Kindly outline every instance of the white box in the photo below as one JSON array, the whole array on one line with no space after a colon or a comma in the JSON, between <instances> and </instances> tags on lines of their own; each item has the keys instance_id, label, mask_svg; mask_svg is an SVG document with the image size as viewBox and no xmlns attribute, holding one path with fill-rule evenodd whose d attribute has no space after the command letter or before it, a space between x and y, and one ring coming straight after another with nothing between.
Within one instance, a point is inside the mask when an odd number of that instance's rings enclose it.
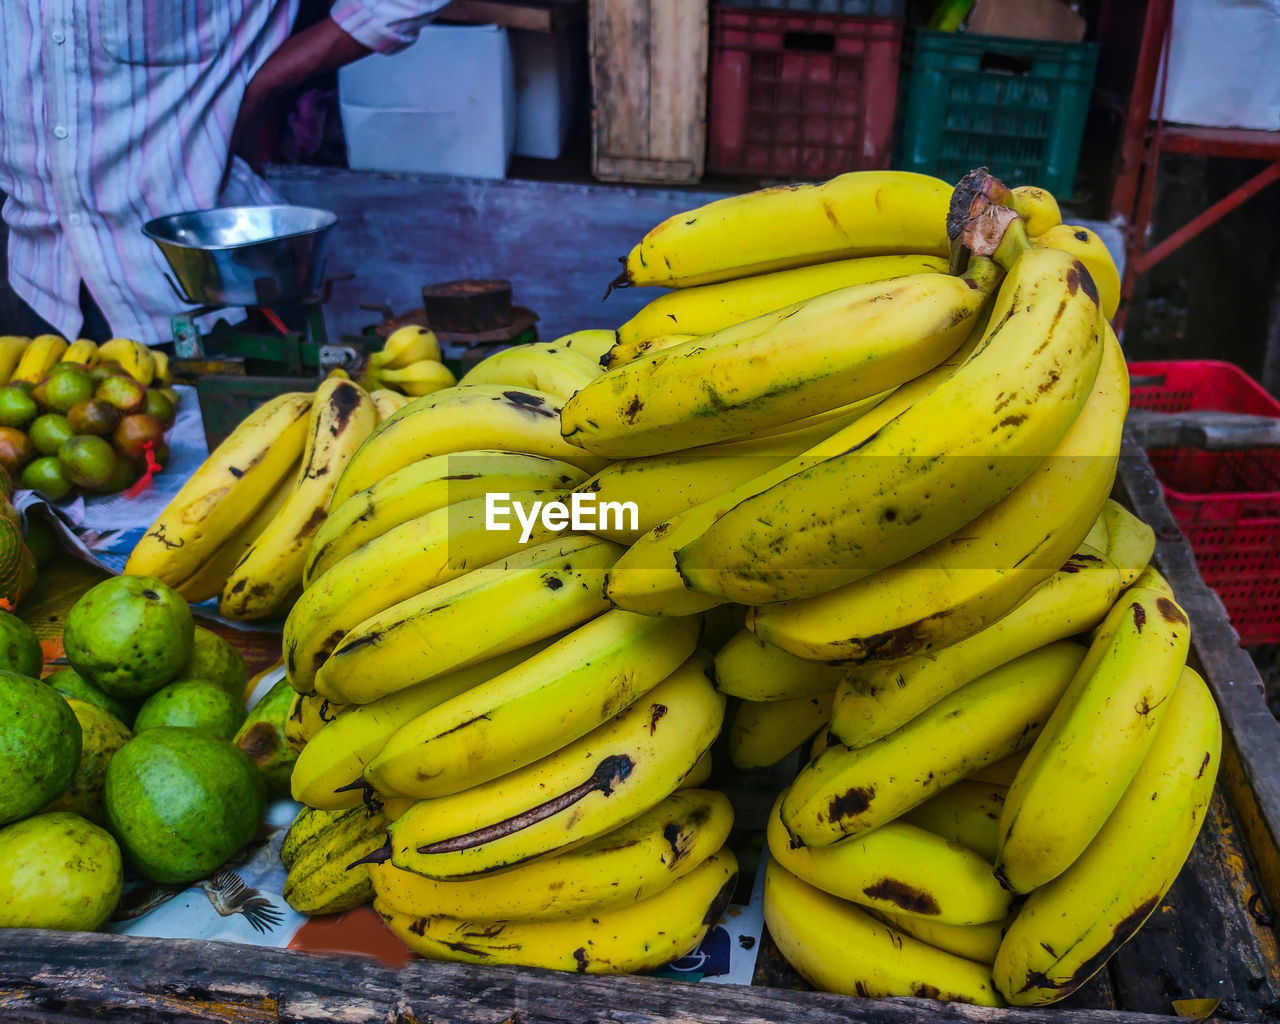
<instances>
[{"instance_id":1,"label":"white box","mask_svg":"<svg viewBox=\"0 0 1280 1024\"><path fill-rule=\"evenodd\" d=\"M495 26L428 26L413 45L394 55L373 55L339 70L340 107L350 166L354 169L504 179L515 138L515 89L513 59L506 29Z\"/></svg>"},{"instance_id":2,"label":"white box","mask_svg":"<svg viewBox=\"0 0 1280 1024\"><path fill-rule=\"evenodd\" d=\"M512 30L510 34L515 67L516 113L515 154L549 160L559 157L570 133L577 110L581 82L585 69L585 41L578 33Z\"/></svg>"},{"instance_id":3,"label":"white box","mask_svg":"<svg viewBox=\"0 0 1280 1024\"><path fill-rule=\"evenodd\" d=\"M1168 78L1163 115L1166 121L1205 126L1280 131L1280 0L1175 0L1170 28ZM1159 114L1160 82L1158 77L1153 100L1152 116Z\"/></svg>"}]
</instances>

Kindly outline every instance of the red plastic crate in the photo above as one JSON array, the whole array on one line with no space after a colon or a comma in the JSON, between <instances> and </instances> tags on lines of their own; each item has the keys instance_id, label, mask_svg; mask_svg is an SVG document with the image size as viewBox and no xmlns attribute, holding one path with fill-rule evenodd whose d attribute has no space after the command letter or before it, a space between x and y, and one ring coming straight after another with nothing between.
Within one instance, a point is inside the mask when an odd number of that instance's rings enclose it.
<instances>
[{"instance_id":1,"label":"red plastic crate","mask_svg":"<svg viewBox=\"0 0 1280 1024\"><path fill-rule=\"evenodd\" d=\"M1215 452L1186 448L1157 448L1147 453L1164 490L1166 503L1193 550L1205 582L1218 592L1244 645L1280 642L1280 450L1268 448ZM1232 411L1280 418L1280 404L1237 366L1211 361L1130 363L1132 407L1162 411Z\"/></svg>"},{"instance_id":2,"label":"red plastic crate","mask_svg":"<svg viewBox=\"0 0 1280 1024\"><path fill-rule=\"evenodd\" d=\"M712 7L708 109L708 169L719 173L794 178L828 178L844 171L888 168L892 143L903 25L902 19Z\"/></svg>"}]
</instances>

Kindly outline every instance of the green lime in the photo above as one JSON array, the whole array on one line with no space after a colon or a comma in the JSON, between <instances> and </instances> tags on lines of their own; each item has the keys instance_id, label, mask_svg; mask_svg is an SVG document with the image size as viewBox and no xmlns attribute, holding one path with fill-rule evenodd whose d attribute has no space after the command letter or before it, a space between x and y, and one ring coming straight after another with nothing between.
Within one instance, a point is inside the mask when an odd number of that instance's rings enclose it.
<instances>
[{"instance_id":1,"label":"green lime","mask_svg":"<svg viewBox=\"0 0 1280 1024\"><path fill-rule=\"evenodd\" d=\"M74 484L99 491L111 480L115 471L116 454L109 442L101 437L86 435L76 435L66 441L58 451L58 457L69 480Z\"/></svg>"},{"instance_id":2,"label":"green lime","mask_svg":"<svg viewBox=\"0 0 1280 1024\"><path fill-rule=\"evenodd\" d=\"M22 487L39 493L47 499L53 501L60 501L70 493L72 484L56 456L44 456L31 462L22 470L20 481Z\"/></svg>"},{"instance_id":3,"label":"green lime","mask_svg":"<svg viewBox=\"0 0 1280 1024\"><path fill-rule=\"evenodd\" d=\"M0 426L20 428L31 422L39 412L37 405L28 392L18 387L6 386L0 388Z\"/></svg>"},{"instance_id":4,"label":"green lime","mask_svg":"<svg viewBox=\"0 0 1280 1024\"><path fill-rule=\"evenodd\" d=\"M50 374L43 383L45 404L55 412L66 413L71 407L92 397L95 385L88 371L78 368L71 364L59 364L60 370Z\"/></svg>"},{"instance_id":5,"label":"green lime","mask_svg":"<svg viewBox=\"0 0 1280 1024\"><path fill-rule=\"evenodd\" d=\"M162 428L166 430L172 426L176 417L176 410L175 405L166 394L157 389L148 389L146 397L145 411L161 423Z\"/></svg>"},{"instance_id":6,"label":"green lime","mask_svg":"<svg viewBox=\"0 0 1280 1024\"><path fill-rule=\"evenodd\" d=\"M28 436L32 444L41 455L50 456L57 455L62 446L75 435L66 417L60 413L47 413L35 419L28 429Z\"/></svg>"},{"instance_id":7,"label":"green lime","mask_svg":"<svg viewBox=\"0 0 1280 1024\"><path fill-rule=\"evenodd\" d=\"M126 489L133 484L140 474L129 461L123 458L117 458L111 476L103 486L99 489L102 493L111 494L117 493Z\"/></svg>"},{"instance_id":8,"label":"green lime","mask_svg":"<svg viewBox=\"0 0 1280 1024\"><path fill-rule=\"evenodd\" d=\"M67 419L76 434L88 434L102 436L108 436L113 432L121 417L120 411L108 403L95 399L91 399L72 406L67 413Z\"/></svg>"},{"instance_id":9,"label":"green lime","mask_svg":"<svg viewBox=\"0 0 1280 1024\"><path fill-rule=\"evenodd\" d=\"M6 723L0 734L0 824L8 824L32 813L63 791L75 772L81 752L81 728L71 708L60 694L40 681L8 670L0 670L0 719Z\"/></svg>"}]
</instances>

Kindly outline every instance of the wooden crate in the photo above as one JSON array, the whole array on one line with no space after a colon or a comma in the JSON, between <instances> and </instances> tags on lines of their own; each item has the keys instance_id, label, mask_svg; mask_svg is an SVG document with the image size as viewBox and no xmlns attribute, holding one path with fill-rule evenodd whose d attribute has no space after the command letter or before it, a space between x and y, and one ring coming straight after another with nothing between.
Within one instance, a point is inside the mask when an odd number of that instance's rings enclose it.
<instances>
[{"instance_id":1,"label":"wooden crate","mask_svg":"<svg viewBox=\"0 0 1280 1024\"><path fill-rule=\"evenodd\" d=\"M1160 909L1086 987L1059 1005L1042 1009L990 1009L911 998L871 1000L807 991L766 939L752 986L691 984L641 977L587 976L518 968L472 966L416 960L397 970L364 957L320 955L218 942L123 937L105 934L0 929L0 1021L61 1022L118 1019L147 1024L205 1021L244 1022L386 1022L392 1024L667 1024L671 1021L750 1024L1174 1024L1173 1001L1193 997L1222 999L1215 1020L1268 1020L1280 1016L1280 956L1271 915L1280 905L1280 724L1266 707L1257 670L1237 641L1220 601L1201 581L1192 552L1179 533L1142 449L1126 442L1114 495L1152 525L1158 537L1155 559L1192 621L1193 659L1216 696L1224 727L1223 763L1218 788L1194 851Z\"/></svg>"},{"instance_id":2,"label":"wooden crate","mask_svg":"<svg viewBox=\"0 0 1280 1024\"><path fill-rule=\"evenodd\" d=\"M705 165L706 76L708 53L708 0L589 0L589 49L592 92L592 171L599 180L614 182L688 184L700 181Z\"/></svg>"}]
</instances>

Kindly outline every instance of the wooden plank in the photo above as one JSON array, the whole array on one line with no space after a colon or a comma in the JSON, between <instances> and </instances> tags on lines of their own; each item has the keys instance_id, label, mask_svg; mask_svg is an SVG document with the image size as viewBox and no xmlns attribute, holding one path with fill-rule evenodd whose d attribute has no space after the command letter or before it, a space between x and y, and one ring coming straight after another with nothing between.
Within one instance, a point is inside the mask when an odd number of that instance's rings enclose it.
<instances>
[{"instance_id":1,"label":"wooden plank","mask_svg":"<svg viewBox=\"0 0 1280 1024\"><path fill-rule=\"evenodd\" d=\"M1272 417L1211 411L1191 411L1171 413L1135 409L1130 411L1127 424L1136 443L1147 449L1159 447L1188 447L1209 451L1224 451L1255 447L1280 447L1280 419Z\"/></svg>"},{"instance_id":2,"label":"wooden plank","mask_svg":"<svg viewBox=\"0 0 1280 1024\"><path fill-rule=\"evenodd\" d=\"M705 135L708 44L708 3L685 0L654 0L651 4L651 86L648 151L653 158L674 162L692 162L695 182L702 176L705 160Z\"/></svg>"},{"instance_id":3,"label":"wooden plank","mask_svg":"<svg viewBox=\"0 0 1280 1024\"><path fill-rule=\"evenodd\" d=\"M1201 579L1194 555L1161 497L1160 486L1142 449L1127 435L1122 451L1115 494L1156 531L1155 564L1171 584L1192 625L1192 650L1217 701L1227 738L1221 780L1233 804L1240 813L1247 846L1257 866L1266 903L1271 907L1280 907L1280 772L1275 771L1276 751L1280 750L1280 724L1267 708L1258 671L1248 653L1242 649L1219 597Z\"/></svg>"},{"instance_id":4,"label":"wooden plank","mask_svg":"<svg viewBox=\"0 0 1280 1024\"><path fill-rule=\"evenodd\" d=\"M120 1017L139 1024L197 1021L362 1024L373 1021L406 1024L586 1024L606 1021L621 1024L668 1024L673 1021L734 1024L1064 1024L1168 1024L1169 1017L1102 1010L994 1009L913 999L866 1000L828 994L743 986L681 983L643 977L575 975L526 969L461 965L419 960L395 971L367 958L322 956L231 943L125 937L106 934L0 930L0 1018L46 1024Z\"/></svg>"},{"instance_id":5,"label":"wooden plank","mask_svg":"<svg viewBox=\"0 0 1280 1024\"><path fill-rule=\"evenodd\" d=\"M566 29L585 21L587 0L498 0L452 0L442 17L447 21L474 24L493 24L508 28L542 32L554 32Z\"/></svg>"},{"instance_id":6,"label":"wooden plank","mask_svg":"<svg viewBox=\"0 0 1280 1024\"><path fill-rule=\"evenodd\" d=\"M707 41L707 0L589 0L589 43L592 90L592 172L600 180L689 184L700 179L704 168Z\"/></svg>"},{"instance_id":7,"label":"wooden plank","mask_svg":"<svg viewBox=\"0 0 1280 1024\"><path fill-rule=\"evenodd\" d=\"M589 0L589 57L592 92L592 135L593 169L598 168L601 158L642 158L648 156L641 142L646 138L649 113L649 11L646 3L631 4L625 0Z\"/></svg>"},{"instance_id":8,"label":"wooden plank","mask_svg":"<svg viewBox=\"0 0 1280 1024\"><path fill-rule=\"evenodd\" d=\"M1248 859L1233 816L1218 787L1197 843L1167 898L1136 935L1117 952L1111 963L1118 1000L1127 1010L1171 1014L1174 999L1221 998L1220 1015L1241 1021L1272 1017L1280 1006L1280 963L1275 934L1257 902L1258 881Z\"/></svg>"}]
</instances>

